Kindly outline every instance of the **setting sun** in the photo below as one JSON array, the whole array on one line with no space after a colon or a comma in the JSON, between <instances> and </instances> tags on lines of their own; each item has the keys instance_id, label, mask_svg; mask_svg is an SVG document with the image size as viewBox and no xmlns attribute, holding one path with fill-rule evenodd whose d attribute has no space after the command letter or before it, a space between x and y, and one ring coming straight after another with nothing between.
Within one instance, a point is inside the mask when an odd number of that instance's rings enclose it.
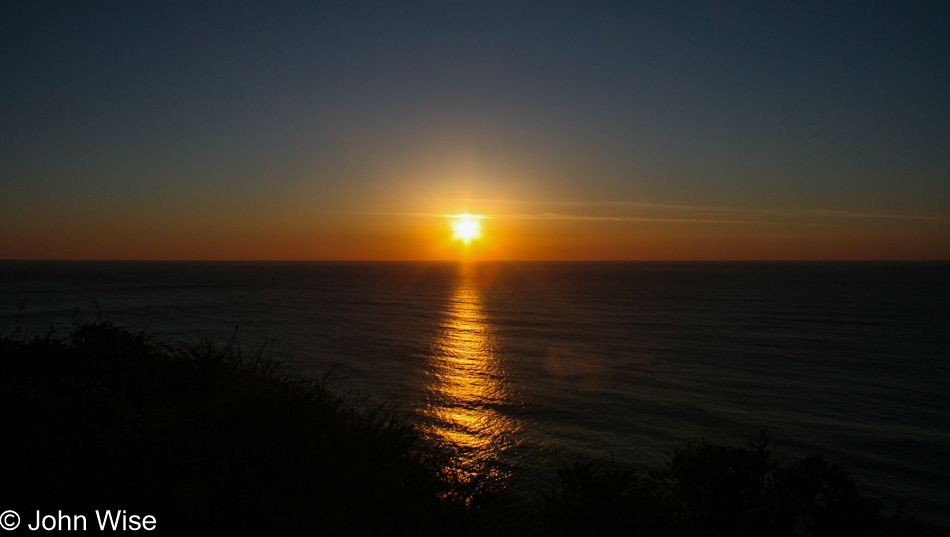
<instances>
[{"instance_id":1,"label":"setting sun","mask_svg":"<svg viewBox=\"0 0 950 537\"><path fill-rule=\"evenodd\" d=\"M454 234L455 239L468 243L475 239L479 238L480 234L480 227L476 216L465 214L455 216L456 220L453 224Z\"/></svg>"}]
</instances>

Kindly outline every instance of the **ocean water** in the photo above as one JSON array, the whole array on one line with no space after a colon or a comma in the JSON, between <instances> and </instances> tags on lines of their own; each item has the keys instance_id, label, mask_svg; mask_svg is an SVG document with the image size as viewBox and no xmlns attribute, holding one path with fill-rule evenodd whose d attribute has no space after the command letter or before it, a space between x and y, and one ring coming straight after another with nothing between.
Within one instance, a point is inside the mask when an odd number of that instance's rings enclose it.
<instances>
[{"instance_id":1,"label":"ocean water","mask_svg":"<svg viewBox=\"0 0 950 537\"><path fill-rule=\"evenodd\" d=\"M819 453L844 466L868 493L950 527L950 284L950 263L342 263L20 262L0 262L0 332L62 330L100 316L168 341L237 340L250 351L262 344L303 372L330 372L335 390L371 404L389 402L417 415L427 436L456 450L456 463L464 472L543 473L554 457L608 456L653 466L683 441L700 439L737 444L765 429L778 444L779 453L790 458Z\"/></svg>"}]
</instances>

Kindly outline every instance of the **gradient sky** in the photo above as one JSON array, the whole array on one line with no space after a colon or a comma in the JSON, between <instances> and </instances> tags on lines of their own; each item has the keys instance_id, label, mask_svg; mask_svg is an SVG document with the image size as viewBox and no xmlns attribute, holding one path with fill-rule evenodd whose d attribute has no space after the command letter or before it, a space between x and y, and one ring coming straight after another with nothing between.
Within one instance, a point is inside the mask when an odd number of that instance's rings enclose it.
<instances>
[{"instance_id":1,"label":"gradient sky","mask_svg":"<svg viewBox=\"0 0 950 537\"><path fill-rule=\"evenodd\" d=\"M196 7L173 2L3 2L0 21L0 259L457 259L950 259L950 2L459 2L208 2ZM467 247L451 240L450 213L482 213L483 238Z\"/></svg>"}]
</instances>

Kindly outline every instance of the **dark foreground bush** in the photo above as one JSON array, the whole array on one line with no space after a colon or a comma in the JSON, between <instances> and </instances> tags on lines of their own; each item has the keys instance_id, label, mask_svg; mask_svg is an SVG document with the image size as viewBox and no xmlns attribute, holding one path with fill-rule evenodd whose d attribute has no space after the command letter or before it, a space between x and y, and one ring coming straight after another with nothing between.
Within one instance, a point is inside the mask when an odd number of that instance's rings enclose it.
<instances>
[{"instance_id":1,"label":"dark foreground bush","mask_svg":"<svg viewBox=\"0 0 950 537\"><path fill-rule=\"evenodd\" d=\"M25 525L35 520L35 511L86 515L90 530L97 530L95 510L124 510L131 515L154 515L162 533L366 535L839 535L924 535L924 527L910 518L883 512L880 503L860 496L845 471L815 456L786 466L778 463L764 438L744 448L689 443L675 452L664 470L648 471L620 463L579 462L559 467L557 482L526 498L487 481L464 481L446 468L447 457L421 440L413 424L400 414L382 409L361 410L330 394L321 383L289 375L275 361L240 354L234 345L172 348L106 322L86 325L63 337L0 338L0 452L4 466L0 483L0 510L18 510Z\"/></svg>"},{"instance_id":2,"label":"dark foreground bush","mask_svg":"<svg viewBox=\"0 0 950 537\"><path fill-rule=\"evenodd\" d=\"M545 498L546 519L552 534L566 535L593 534L604 535L745 536L910 536L942 534L928 528L916 518L899 513L886 513L880 502L860 495L854 481L840 466L828 464L821 456L813 456L785 465L775 458L767 437L763 434L745 447L720 446L703 442L686 444L672 453L666 467L660 470L640 471L623 463L579 461L570 466L562 465L558 471L559 483Z\"/></svg>"},{"instance_id":3,"label":"dark foreground bush","mask_svg":"<svg viewBox=\"0 0 950 537\"><path fill-rule=\"evenodd\" d=\"M323 534L385 534L407 529L413 534L460 533L477 526L471 518L471 499L457 494L461 487L444 473L436 451L424 449L413 426L394 412L378 409L361 412L325 391L320 383L289 377L274 361L239 355L234 346L169 348L107 323L84 325L66 337L50 335L26 341L0 339L0 421L3 425L2 508L19 508L21 513L62 511L91 517L95 509L125 509L129 514L155 514L163 528L190 529L215 533L282 533L317 530Z\"/></svg>"}]
</instances>

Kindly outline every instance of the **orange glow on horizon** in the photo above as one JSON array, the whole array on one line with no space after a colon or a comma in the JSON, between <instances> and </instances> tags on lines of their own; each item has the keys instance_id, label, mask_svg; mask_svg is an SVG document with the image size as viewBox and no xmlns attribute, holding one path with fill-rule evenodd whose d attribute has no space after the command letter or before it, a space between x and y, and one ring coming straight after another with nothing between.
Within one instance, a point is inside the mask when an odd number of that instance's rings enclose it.
<instances>
[{"instance_id":1,"label":"orange glow on horizon","mask_svg":"<svg viewBox=\"0 0 950 537\"><path fill-rule=\"evenodd\" d=\"M800 260L950 260L950 220L930 219L820 216L750 215L763 221L752 224L663 219L637 219L583 218L561 213L528 212L512 206L496 206L480 200L453 200L437 204L411 206L406 213L338 213L286 212L279 218L263 213L235 223L225 215L188 214L168 223L153 214L134 215L106 210L96 211L94 219L75 211L33 215L22 223L0 228L0 259L283 260L436 261L609 260L613 261Z\"/></svg>"}]
</instances>

